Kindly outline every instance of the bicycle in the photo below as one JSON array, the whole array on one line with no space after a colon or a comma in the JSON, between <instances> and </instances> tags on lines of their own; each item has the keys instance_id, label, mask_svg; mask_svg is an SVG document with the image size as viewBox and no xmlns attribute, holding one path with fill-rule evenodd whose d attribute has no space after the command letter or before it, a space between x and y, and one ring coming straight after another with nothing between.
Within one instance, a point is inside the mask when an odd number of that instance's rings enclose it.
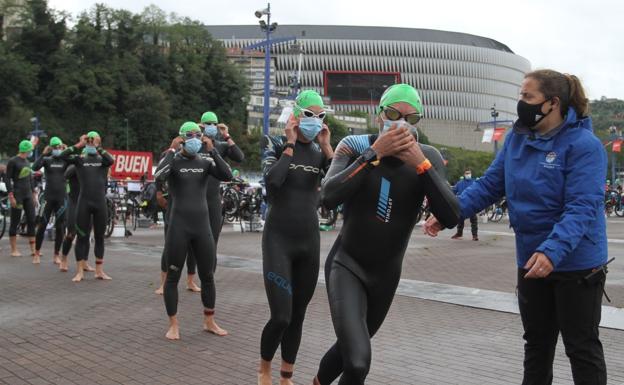
<instances>
[{"instance_id":1,"label":"bicycle","mask_svg":"<svg viewBox=\"0 0 624 385\"><path fill-rule=\"evenodd\" d=\"M502 218L503 218L507 210L507 205L505 197L498 202L492 206L491 212L489 212L488 219L489 220L493 222L500 222Z\"/></svg>"},{"instance_id":2,"label":"bicycle","mask_svg":"<svg viewBox=\"0 0 624 385\"><path fill-rule=\"evenodd\" d=\"M5 195L5 196L0 197L0 238L1 240L4 234L5 233L10 211L10 204L8 198L9 197Z\"/></svg>"},{"instance_id":3,"label":"bicycle","mask_svg":"<svg viewBox=\"0 0 624 385\"><path fill-rule=\"evenodd\" d=\"M221 186L222 208L222 214L224 220L230 222L234 222L238 219L240 207L240 202L241 198L237 186L228 183Z\"/></svg>"},{"instance_id":4,"label":"bicycle","mask_svg":"<svg viewBox=\"0 0 624 385\"><path fill-rule=\"evenodd\" d=\"M241 233L245 231L245 222L249 222L249 231L254 232L254 224L258 224L258 232L260 228L260 217L261 205L263 201L262 188L260 187L248 187L240 197L239 219L241 228Z\"/></svg>"}]
</instances>

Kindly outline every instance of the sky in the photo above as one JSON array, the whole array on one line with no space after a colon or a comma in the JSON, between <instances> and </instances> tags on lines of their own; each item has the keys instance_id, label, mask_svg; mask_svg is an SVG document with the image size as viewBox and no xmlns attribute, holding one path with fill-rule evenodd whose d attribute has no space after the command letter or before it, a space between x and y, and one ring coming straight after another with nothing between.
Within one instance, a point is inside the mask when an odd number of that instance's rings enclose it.
<instances>
[{"instance_id":1,"label":"sky","mask_svg":"<svg viewBox=\"0 0 624 385\"><path fill-rule=\"evenodd\" d=\"M484 36L499 41L530 61L533 69L548 68L577 75L583 83L590 100L605 97L624 99L624 0L618 0L437 0L387 0L381 1L359 0L319 0L313 1L275 0L271 2L272 19L280 24L355 25L438 29ZM154 4L166 12L190 17L208 25L257 24L253 11L267 7L267 2L251 0L204 1L176 0L48 0L52 8L69 12L75 16L99 2L114 8L122 8L138 13L147 5Z\"/></svg>"}]
</instances>

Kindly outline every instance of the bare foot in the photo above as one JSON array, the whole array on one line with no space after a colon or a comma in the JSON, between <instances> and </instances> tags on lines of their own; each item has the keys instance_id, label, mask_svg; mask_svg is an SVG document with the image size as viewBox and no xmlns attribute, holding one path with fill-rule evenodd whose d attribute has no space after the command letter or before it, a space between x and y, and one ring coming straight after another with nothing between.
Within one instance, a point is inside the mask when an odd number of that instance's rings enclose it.
<instances>
[{"instance_id":1,"label":"bare foot","mask_svg":"<svg viewBox=\"0 0 624 385\"><path fill-rule=\"evenodd\" d=\"M155 294L162 295L164 294L164 287L162 284L156 291L155 289Z\"/></svg>"},{"instance_id":2,"label":"bare foot","mask_svg":"<svg viewBox=\"0 0 624 385\"><path fill-rule=\"evenodd\" d=\"M111 280L113 279L104 272L102 271L95 274L95 278L101 280Z\"/></svg>"},{"instance_id":3,"label":"bare foot","mask_svg":"<svg viewBox=\"0 0 624 385\"><path fill-rule=\"evenodd\" d=\"M179 328L177 321L173 322L170 322L170 326L166 334L166 338L170 340L178 340L180 339Z\"/></svg>"},{"instance_id":4,"label":"bare foot","mask_svg":"<svg viewBox=\"0 0 624 385\"><path fill-rule=\"evenodd\" d=\"M62 272L67 272L68 270L68 263L67 258L62 258L59 265L59 270Z\"/></svg>"},{"instance_id":5,"label":"bare foot","mask_svg":"<svg viewBox=\"0 0 624 385\"><path fill-rule=\"evenodd\" d=\"M84 276L83 271L78 271L77 273L72 279L73 282L79 282L83 280Z\"/></svg>"},{"instance_id":6,"label":"bare foot","mask_svg":"<svg viewBox=\"0 0 624 385\"><path fill-rule=\"evenodd\" d=\"M57 265L60 265L61 263L61 259L59 255L57 254L55 255L54 256L53 263Z\"/></svg>"},{"instance_id":7,"label":"bare foot","mask_svg":"<svg viewBox=\"0 0 624 385\"><path fill-rule=\"evenodd\" d=\"M15 250L16 251L12 251L11 254L12 257L21 257L22 255L19 251Z\"/></svg>"},{"instance_id":8,"label":"bare foot","mask_svg":"<svg viewBox=\"0 0 624 385\"><path fill-rule=\"evenodd\" d=\"M191 280L189 281L187 281L187 290L194 292L201 292L201 288Z\"/></svg>"},{"instance_id":9,"label":"bare foot","mask_svg":"<svg viewBox=\"0 0 624 385\"><path fill-rule=\"evenodd\" d=\"M294 385L293 381L291 379L281 378L280 377L279 384L282 385Z\"/></svg>"},{"instance_id":10,"label":"bare foot","mask_svg":"<svg viewBox=\"0 0 624 385\"><path fill-rule=\"evenodd\" d=\"M258 385L272 385L272 382L271 373L264 373L258 372Z\"/></svg>"},{"instance_id":11,"label":"bare foot","mask_svg":"<svg viewBox=\"0 0 624 385\"><path fill-rule=\"evenodd\" d=\"M40 256L36 254L33 256L33 260L32 263L35 264L40 264Z\"/></svg>"},{"instance_id":12,"label":"bare foot","mask_svg":"<svg viewBox=\"0 0 624 385\"><path fill-rule=\"evenodd\" d=\"M205 317L204 324L203 326L204 330L210 333L214 334L218 336L227 336L228 332L225 330L219 327L214 320L214 316L208 316L210 317Z\"/></svg>"},{"instance_id":13,"label":"bare foot","mask_svg":"<svg viewBox=\"0 0 624 385\"><path fill-rule=\"evenodd\" d=\"M91 266L86 262L84 264L84 271L89 272L94 272L95 270L96 269Z\"/></svg>"}]
</instances>

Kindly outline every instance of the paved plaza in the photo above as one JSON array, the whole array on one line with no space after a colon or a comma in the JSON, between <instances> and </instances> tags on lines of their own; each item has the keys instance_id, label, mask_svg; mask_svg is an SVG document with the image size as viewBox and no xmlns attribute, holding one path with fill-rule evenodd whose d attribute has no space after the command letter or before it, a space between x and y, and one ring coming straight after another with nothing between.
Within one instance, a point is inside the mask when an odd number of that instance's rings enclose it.
<instances>
[{"instance_id":1,"label":"paved plaza","mask_svg":"<svg viewBox=\"0 0 624 385\"><path fill-rule=\"evenodd\" d=\"M0 384L28 384L227 384L246 385L255 384L261 331L269 316L261 275L260 233L240 233L226 225L219 244L219 265L216 276L217 292L217 320L231 335L218 337L201 331L202 309L199 294L185 291L181 282L179 313L182 339L173 343L165 339L167 320L162 297L154 294L159 281L162 229L138 230L132 237L107 239L105 267L114 280L107 282L93 280L91 272L83 283L71 283L74 267L67 273L60 273L51 262L51 242L45 242L43 264L33 267L29 257L13 258L9 256L7 238L0 239ZM396 298L386 321L373 341L373 362L367 384L517 384L521 383L523 342L519 316L511 312L487 310L493 293L509 297L515 290L514 238L506 223L481 225L480 242L450 240L452 232L446 231L437 239L426 238L416 227L406 255L400 294ZM335 339L322 278L308 309L294 380L296 384L310 384L322 355ZM610 218L608 225L610 255L617 258L610 268L607 291L614 302L605 304L618 314L624 305L624 219ZM601 328L609 373L609 384L624 385L624 329ZM459 288L480 298L484 305L467 306L449 303L448 297L426 296L420 290L435 282L436 287ZM572 384L569 363L560 342L555 362L555 384ZM325 259L338 231L322 232L321 259ZM23 254L28 248L24 239L20 243Z\"/></svg>"}]
</instances>

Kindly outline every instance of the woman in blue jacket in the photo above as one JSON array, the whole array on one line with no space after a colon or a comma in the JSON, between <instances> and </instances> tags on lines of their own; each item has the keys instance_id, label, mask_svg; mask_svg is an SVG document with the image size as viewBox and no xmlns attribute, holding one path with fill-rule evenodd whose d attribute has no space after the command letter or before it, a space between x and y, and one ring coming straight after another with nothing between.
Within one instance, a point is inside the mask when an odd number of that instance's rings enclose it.
<instances>
[{"instance_id":1,"label":"woman in blue jacket","mask_svg":"<svg viewBox=\"0 0 624 385\"><path fill-rule=\"evenodd\" d=\"M606 384L606 369L602 345L599 338L599 326L601 314L601 301L606 275L600 268L607 262L607 247L603 184L606 177L607 160L602 144L594 134L584 91L578 77L549 70L539 70L527 74L522 84L517 110L518 119L505 141L505 145L484 176L459 196L462 217L469 217L503 197L507 197L511 227L515 231L518 272L518 302L524 329L525 349L523 385L551 385L553 377L552 365L558 336L560 331L570 361L575 384ZM425 226L426 233L435 236L443 228L433 217Z\"/></svg>"}]
</instances>

